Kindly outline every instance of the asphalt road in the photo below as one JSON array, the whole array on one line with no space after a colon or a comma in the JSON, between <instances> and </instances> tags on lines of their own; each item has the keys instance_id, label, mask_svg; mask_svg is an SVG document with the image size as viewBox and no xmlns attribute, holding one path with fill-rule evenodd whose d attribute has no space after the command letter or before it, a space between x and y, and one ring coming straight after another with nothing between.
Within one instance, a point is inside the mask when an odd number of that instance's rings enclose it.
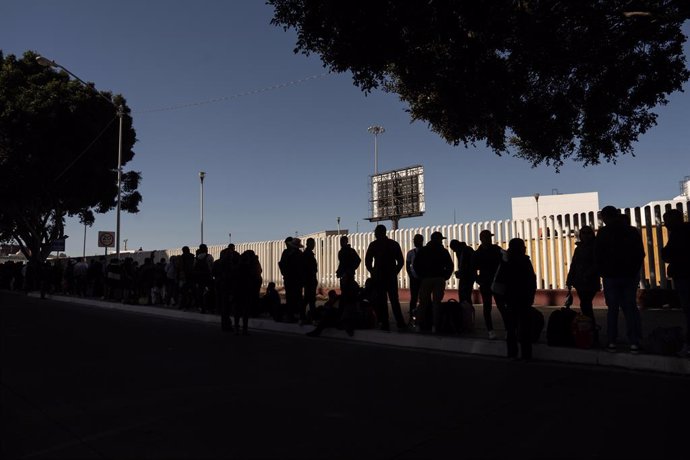
<instances>
[{"instance_id":1,"label":"asphalt road","mask_svg":"<svg viewBox=\"0 0 690 460\"><path fill-rule=\"evenodd\" d=\"M0 292L2 458L192 458L605 458L686 458L687 448L686 414L690 411L689 378L597 368L463 356L360 344L339 340L254 332L247 337L222 333L217 326L96 309Z\"/></svg>"}]
</instances>

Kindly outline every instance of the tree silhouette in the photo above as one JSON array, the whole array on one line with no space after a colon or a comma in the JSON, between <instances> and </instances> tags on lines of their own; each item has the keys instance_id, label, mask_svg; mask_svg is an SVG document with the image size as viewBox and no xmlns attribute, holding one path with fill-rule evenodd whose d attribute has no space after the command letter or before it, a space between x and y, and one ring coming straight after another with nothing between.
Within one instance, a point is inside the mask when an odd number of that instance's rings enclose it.
<instances>
[{"instance_id":1,"label":"tree silhouette","mask_svg":"<svg viewBox=\"0 0 690 460\"><path fill-rule=\"evenodd\" d=\"M48 256L53 242L64 237L65 216L78 216L83 224L90 225L94 223L94 213L104 213L116 207L117 187L118 122L116 106L122 106L124 112L122 164L129 162L134 156L132 148L136 140L129 109L123 97L96 90L70 78L67 73L38 65L34 52L26 52L21 59L0 53L0 240L16 239L25 256L34 261L42 261ZM123 174L122 210L136 213L142 198L137 189L141 176L139 172L130 171Z\"/></svg>"},{"instance_id":2,"label":"tree silhouette","mask_svg":"<svg viewBox=\"0 0 690 460\"><path fill-rule=\"evenodd\" d=\"M528 160L532 165L551 164L558 170L568 157L588 165L614 161L622 154L634 154L633 143L657 122L653 107L667 103L667 95L680 89L689 76L682 49L685 38L680 28L689 15L690 3L686 0L639 1L623 0L579 0L575 1L531 0L468 1L456 0L371 0L367 1L269 0L274 9L273 24L297 31L296 53L319 54L325 66L335 72L351 71L354 83L366 92L378 88L397 93L406 104L412 119L426 121L431 129L453 145L468 145L483 141L498 155L511 154Z\"/></svg>"}]
</instances>

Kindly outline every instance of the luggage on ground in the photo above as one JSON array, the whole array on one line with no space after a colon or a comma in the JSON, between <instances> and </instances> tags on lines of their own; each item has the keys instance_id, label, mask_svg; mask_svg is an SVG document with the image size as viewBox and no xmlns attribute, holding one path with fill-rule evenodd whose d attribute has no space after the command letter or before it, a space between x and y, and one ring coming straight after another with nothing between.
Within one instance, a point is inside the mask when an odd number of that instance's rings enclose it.
<instances>
[{"instance_id":1,"label":"luggage on ground","mask_svg":"<svg viewBox=\"0 0 690 460\"><path fill-rule=\"evenodd\" d=\"M583 349L591 349L594 343L595 331L593 319L580 313L575 316L572 322L571 328L575 347Z\"/></svg>"},{"instance_id":2,"label":"luggage on ground","mask_svg":"<svg viewBox=\"0 0 690 460\"><path fill-rule=\"evenodd\" d=\"M441 322L441 330L437 332L447 334L457 334L461 332L462 328L462 320L460 303L455 299L451 298L441 303L441 313L442 317Z\"/></svg>"},{"instance_id":3,"label":"luggage on ground","mask_svg":"<svg viewBox=\"0 0 690 460\"><path fill-rule=\"evenodd\" d=\"M683 331L682 327L677 326L675 327L657 327L652 330L647 339L646 349L652 353L664 355L674 355L682 350L684 342Z\"/></svg>"},{"instance_id":4,"label":"luggage on ground","mask_svg":"<svg viewBox=\"0 0 690 460\"><path fill-rule=\"evenodd\" d=\"M551 313L549 317L547 328L547 343L549 346L570 347L575 347L575 338L573 334L573 322L577 316L576 312L568 307L564 307Z\"/></svg>"}]
</instances>

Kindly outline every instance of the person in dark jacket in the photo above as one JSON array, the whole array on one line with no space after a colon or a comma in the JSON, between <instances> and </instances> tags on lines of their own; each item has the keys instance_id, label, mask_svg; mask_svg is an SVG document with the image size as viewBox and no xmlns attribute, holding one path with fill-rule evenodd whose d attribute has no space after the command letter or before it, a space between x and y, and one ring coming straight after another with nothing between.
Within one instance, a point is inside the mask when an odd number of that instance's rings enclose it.
<instances>
[{"instance_id":1,"label":"person in dark jacket","mask_svg":"<svg viewBox=\"0 0 690 460\"><path fill-rule=\"evenodd\" d=\"M315 241L312 237L306 240L306 247L303 253L303 268L304 272L303 276L304 284L304 304L301 308L299 314L301 325L307 322L306 308L308 307L309 311L309 317L313 318L315 313L316 303L316 293L318 285L318 280L317 276L318 270L318 264L314 253Z\"/></svg>"},{"instance_id":2,"label":"person in dark jacket","mask_svg":"<svg viewBox=\"0 0 690 460\"><path fill-rule=\"evenodd\" d=\"M352 293L356 286L355 279L355 274L361 262L361 258L356 251L349 243L348 236L344 235L340 237L340 244L341 248L338 253L338 267L336 271L336 276L340 281L340 285L341 293Z\"/></svg>"},{"instance_id":3,"label":"person in dark jacket","mask_svg":"<svg viewBox=\"0 0 690 460\"><path fill-rule=\"evenodd\" d=\"M376 239L368 246L365 257L365 265L373 280L376 295L377 315L381 323L381 330L390 330L387 299L390 300L392 310L400 332L406 331L407 327L401 309L398 292L398 274L404 267L405 262L400 245L395 241L387 237L385 225L380 224L376 226L374 234Z\"/></svg>"},{"instance_id":4,"label":"person in dark jacket","mask_svg":"<svg viewBox=\"0 0 690 460\"><path fill-rule=\"evenodd\" d=\"M281 255L279 263L279 268L284 280L287 313L286 318L286 322L296 322L296 315L303 309L303 299L304 271L303 264L304 260L302 250L303 246L299 238L289 238L285 240L286 248Z\"/></svg>"},{"instance_id":5,"label":"person in dark jacket","mask_svg":"<svg viewBox=\"0 0 690 460\"><path fill-rule=\"evenodd\" d=\"M233 331L233 325L231 315L234 310L234 306L238 299L238 295L239 282L238 275L241 256L236 250L234 244L231 243L220 252L219 259L214 262L213 276L216 284L217 300L217 307L220 313L221 319L221 329L226 332Z\"/></svg>"},{"instance_id":6,"label":"person in dark jacket","mask_svg":"<svg viewBox=\"0 0 690 460\"><path fill-rule=\"evenodd\" d=\"M240 335L240 318L242 318L242 335L248 335L248 320L249 312L257 310L260 296L260 290L262 282L262 268L258 257L253 250L247 250L242 253L240 257L237 275L238 279L237 285L238 293L238 300L234 304L234 319L235 335Z\"/></svg>"},{"instance_id":7,"label":"person in dark jacket","mask_svg":"<svg viewBox=\"0 0 690 460\"><path fill-rule=\"evenodd\" d=\"M536 291L536 276L530 259L526 254L525 242L517 237L509 241L507 261L501 265L500 274L506 286L505 298L506 302L506 309L507 353L509 358L517 358L520 350L522 359L527 361L532 358L532 319L530 309L533 304ZM518 351L518 340L520 344Z\"/></svg>"},{"instance_id":8,"label":"person in dark jacket","mask_svg":"<svg viewBox=\"0 0 690 460\"><path fill-rule=\"evenodd\" d=\"M684 350L684 354L690 357L690 223L684 221L683 213L677 209L666 211L663 217L664 224L669 231L669 235L667 243L663 248L661 253L663 261L669 264L667 271L668 277L672 279L674 288L678 295L686 320L686 345Z\"/></svg>"},{"instance_id":9,"label":"person in dark jacket","mask_svg":"<svg viewBox=\"0 0 690 460\"><path fill-rule=\"evenodd\" d=\"M406 258L406 271L409 279L410 293L409 312L408 310L409 318L409 322L412 327L414 325L413 314L417 306L421 281L414 270L413 264L417 253L424 247L424 237L420 234L415 234L413 238L413 243L414 247L408 251Z\"/></svg>"},{"instance_id":10,"label":"person in dark jacket","mask_svg":"<svg viewBox=\"0 0 690 460\"><path fill-rule=\"evenodd\" d=\"M483 315L489 339L494 340L496 336L493 325L492 310L492 298L495 300L496 306L505 324L505 305L503 297L492 291L491 286L498 267L502 261L504 256L504 250L496 244L492 243L493 234L488 230L482 230L479 236L481 243L473 255L473 262L474 268L478 271L477 276L483 307Z\"/></svg>"},{"instance_id":11,"label":"person in dark jacket","mask_svg":"<svg viewBox=\"0 0 690 460\"><path fill-rule=\"evenodd\" d=\"M458 279L458 288L459 302L467 302L472 305L472 293L476 277L476 269L474 265L474 250L464 242L457 240L450 241L450 248L455 254L458 261L458 270L455 271L455 275Z\"/></svg>"},{"instance_id":12,"label":"person in dark jacket","mask_svg":"<svg viewBox=\"0 0 690 460\"><path fill-rule=\"evenodd\" d=\"M601 210L600 215L605 225L599 231L595 241L595 259L598 270L603 280L604 296L608 308L607 321L608 351L615 352L617 347L618 320L619 310L623 311L627 329L627 336L631 354L635 354L639 352L641 337L641 320L636 301L636 296L640 278L640 273L645 255L642 239L638 231L627 223L626 219L616 207L606 206Z\"/></svg>"},{"instance_id":13,"label":"person in dark jacket","mask_svg":"<svg viewBox=\"0 0 690 460\"><path fill-rule=\"evenodd\" d=\"M593 310L593 299L597 292L601 289L599 273L595 261L595 234L593 229L589 226L583 226L579 231L579 242L576 243L576 247L571 261L566 283L569 290L574 286L576 290L580 301L580 307L582 314L592 319L592 324L594 328L594 345L598 347L599 343L595 317Z\"/></svg>"},{"instance_id":14,"label":"person in dark jacket","mask_svg":"<svg viewBox=\"0 0 690 460\"><path fill-rule=\"evenodd\" d=\"M429 310L432 306L433 332L437 334L441 332L443 319L442 310L442 302L444 295L446 282L453 272L454 267L452 258L442 242L445 238L441 232L433 232L428 243L417 254L414 260L413 267L415 272L421 281L419 296L420 309L424 312L423 316L426 320L422 322L426 324Z\"/></svg>"}]
</instances>

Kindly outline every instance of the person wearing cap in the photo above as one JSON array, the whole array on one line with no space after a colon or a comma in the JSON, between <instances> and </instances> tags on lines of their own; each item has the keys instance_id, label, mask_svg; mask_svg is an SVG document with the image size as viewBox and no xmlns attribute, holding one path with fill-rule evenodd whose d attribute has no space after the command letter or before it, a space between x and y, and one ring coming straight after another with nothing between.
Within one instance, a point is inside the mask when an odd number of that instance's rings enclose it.
<instances>
[{"instance_id":1,"label":"person wearing cap","mask_svg":"<svg viewBox=\"0 0 690 460\"><path fill-rule=\"evenodd\" d=\"M414 269L413 265L416 255L420 249L424 247L424 237L420 233L413 236L413 243L414 247L410 250L408 252L406 256L406 271L408 275L410 284L409 322L412 326L413 323L413 313L417 305L419 290L421 282Z\"/></svg>"},{"instance_id":2,"label":"person wearing cap","mask_svg":"<svg viewBox=\"0 0 690 460\"><path fill-rule=\"evenodd\" d=\"M424 312L422 329L428 328L427 318L431 306L434 332L438 334L441 330L443 317L441 311L446 282L453 272L453 261L448 251L443 245L444 237L441 232L436 231L431 234L429 242L415 256L413 267L415 272L421 281L419 295L420 308Z\"/></svg>"},{"instance_id":3,"label":"person wearing cap","mask_svg":"<svg viewBox=\"0 0 690 460\"><path fill-rule=\"evenodd\" d=\"M628 341L631 353L635 354L639 352L641 337L641 319L636 300L637 289L640 281L640 272L645 256L643 243L638 230L629 225L618 209L612 206L606 206L600 211L600 216L605 225L596 236L594 253L596 265L603 281L604 295L608 309L607 320L608 351L615 352L617 347L618 318L621 309L625 318Z\"/></svg>"},{"instance_id":4,"label":"person wearing cap","mask_svg":"<svg viewBox=\"0 0 690 460\"><path fill-rule=\"evenodd\" d=\"M405 262L400 245L395 241L387 237L385 225L380 224L375 227L375 240L369 244L365 256L365 265L371 276L374 287L378 315L381 322L381 330L390 330L387 299L390 300L392 310L400 332L408 330L401 309L398 292L398 274L403 269Z\"/></svg>"},{"instance_id":5,"label":"person wearing cap","mask_svg":"<svg viewBox=\"0 0 690 460\"><path fill-rule=\"evenodd\" d=\"M473 260L473 264L478 272L477 279L482 300L483 308L483 315L489 339L494 340L496 336L493 325L492 312L492 297L495 301L496 305L505 325L505 303L503 298L492 291L491 286L497 270L501 262L505 257L505 251L499 246L492 243L493 234L488 230L482 230L479 235L481 244L474 253Z\"/></svg>"},{"instance_id":6,"label":"person wearing cap","mask_svg":"<svg viewBox=\"0 0 690 460\"><path fill-rule=\"evenodd\" d=\"M301 250L303 246L299 238L289 238L285 240L286 248L281 255L279 263L279 268L283 277L285 289L287 315L286 320L289 322L295 322L297 313L303 308L303 299L302 295L304 270L303 267L303 254Z\"/></svg>"}]
</instances>

